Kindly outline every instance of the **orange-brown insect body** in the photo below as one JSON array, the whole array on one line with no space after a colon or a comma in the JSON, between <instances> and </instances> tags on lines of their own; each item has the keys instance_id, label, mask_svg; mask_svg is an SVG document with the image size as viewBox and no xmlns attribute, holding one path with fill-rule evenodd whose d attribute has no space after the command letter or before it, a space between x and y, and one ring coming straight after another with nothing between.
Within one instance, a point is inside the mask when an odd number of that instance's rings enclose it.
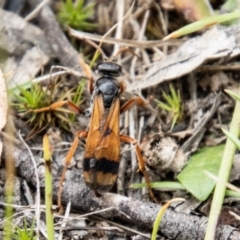
<instances>
[{"instance_id":1,"label":"orange-brown insect body","mask_svg":"<svg viewBox=\"0 0 240 240\"><path fill-rule=\"evenodd\" d=\"M142 98L135 96L128 100L124 105L120 106L120 96L124 89L124 85L116 79L121 73L121 66L111 61L99 64L97 68L101 76L96 82L94 87L93 80L90 74L91 72L88 66L83 62L86 74L89 78L89 89L92 96L92 101L91 118L88 131L81 130L77 131L71 147L66 157L66 162L64 166L60 180L60 186L58 192L58 205L61 211L62 209L61 198L66 171L77 148L79 143L79 138L87 138L83 162L83 174L86 185L93 189L97 196L109 191L112 187L116 180L120 161L120 142L132 144L135 146L135 150L139 164L139 169L144 175L149 191L150 195L155 202L156 201L152 192L148 176L145 169L144 159L143 159L140 148L136 140L128 136L120 134L119 129L119 119L120 113L128 110L135 104L142 106L146 106L147 104ZM64 101L56 102L49 106L33 111L38 112L51 111L65 105L77 112L81 110L71 101L66 100ZM129 49L122 48L118 53L119 54ZM135 53L130 50L130 52Z\"/></svg>"},{"instance_id":2,"label":"orange-brown insect body","mask_svg":"<svg viewBox=\"0 0 240 240\"><path fill-rule=\"evenodd\" d=\"M94 89L92 103L93 109L87 137L83 165L84 179L88 187L94 190L97 195L99 195L109 191L112 187L116 180L119 166L120 156L119 120L120 112L120 101L119 97L122 91L122 87L121 85L114 76L119 76L121 72L121 67L113 62L105 62L98 65L98 70L102 76L97 80Z\"/></svg>"}]
</instances>

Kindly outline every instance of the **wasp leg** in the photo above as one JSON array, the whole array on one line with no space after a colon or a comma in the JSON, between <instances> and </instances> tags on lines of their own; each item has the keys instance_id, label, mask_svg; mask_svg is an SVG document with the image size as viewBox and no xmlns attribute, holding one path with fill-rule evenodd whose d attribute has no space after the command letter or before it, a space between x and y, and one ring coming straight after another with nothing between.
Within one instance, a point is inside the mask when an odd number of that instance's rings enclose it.
<instances>
[{"instance_id":1,"label":"wasp leg","mask_svg":"<svg viewBox=\"0 0 240 240\"><path fill-rule=\"evenodd\" d=\"M135 149L137 157L139 164L139 170L143 173L149 192L151 197L153 201L157 203L157 202L152 191L150 184L149 178L146 172L143 156L142 156L140 148L136 140L128 136L124 135L120 135L120 141L127 143L133 144L135 147Z\"/></svg>"},{"instance_id":2,"label":"wasp leg","mask_svg":"<svg viewBox=\"0 0 240 240\"><path fill-rule=\"evenodd\" d=\"M59 212L62 212L62 207L61 200L63 183L65 179L65 175L68 167L75 152L78 146L79 140L79 138L86 138L88 134L88 132L81 130L82 131L78 131L75 137L71 147L67 154L65 163L60 180L58 194L58 206L60 210Z\"/></svg>"},{"instance_id":3,"label":"wasp leg","mask_svg":"<svg viewBox=\"0 0 240 240\"><path fill-rule=\"evenodd\" d=\"M47 107L45 107L38 109L31 109L27 110L30 112L41 113L39 112L51 111L64 106L65 105L67 105L69 109L76 113L78 113L82 111L72 102L68 100L64 100L66 101L59 101L52 104Z\"/></svg>"},{"instance_id":4,"label":"wasp leg","mask_svg":"<svg viewBox=\"0 0 240 240\"><path fill-rule=\"evenodd\" d=\"M136 104L140 106L145 106L149 104L145 101L144 100L143 98L136 96L134 97L133 97L129 100L122 106L121 105L120 111L121 113L126 111L130 109L132 107L133 107L134 104Z\"/></svg>"}]
</instances>

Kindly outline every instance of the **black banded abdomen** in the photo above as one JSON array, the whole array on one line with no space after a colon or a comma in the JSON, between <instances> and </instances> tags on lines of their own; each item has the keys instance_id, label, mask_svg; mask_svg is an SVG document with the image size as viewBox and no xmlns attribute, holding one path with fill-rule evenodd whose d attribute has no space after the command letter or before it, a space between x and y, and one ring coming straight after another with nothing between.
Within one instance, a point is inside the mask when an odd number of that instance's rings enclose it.
<instances>
[{"instance_id":1,"label":"black banded abdomen","mask_svg":"<svg viewBox=\"0 0 240 240\"><path fill-rule=\"evenodd\" d=\"M109 160L105 158L98 159L94 158L84 158L83 165L84 179L87 186L92 189L98 194L103 194L107 192L111 189L115 182L117 177L119 166L119 162L117 161Z\"/></svg>"}]
</instances>

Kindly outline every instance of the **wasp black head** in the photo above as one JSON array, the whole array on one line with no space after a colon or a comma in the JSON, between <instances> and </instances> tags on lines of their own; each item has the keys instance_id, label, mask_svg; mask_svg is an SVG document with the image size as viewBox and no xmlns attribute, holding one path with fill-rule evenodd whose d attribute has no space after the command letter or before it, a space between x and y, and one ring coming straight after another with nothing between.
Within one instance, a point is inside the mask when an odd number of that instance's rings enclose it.
<instances>
[{"instance_id":1,"label":"wasp black head","mask_svg":"<svg viewBox=\"0 0 240 240\"><path fill-rule=\"evenodd\" d=\"M97 65L97 70L99 74L105 76L103 75L117 76L115 77L120 76L120 75L122 71L122 70L121 66L113 62L103 62Z\"/></svg>"},{"instance_id":2,"label":"wasp black head","mask_svg":"<svg viewBox=\"0 0 240 240\"><path fill-rule=\"evenodd\" d=\"M120 87L118 80L113 77L118 77L121 73L121 66L113 62L102 62L104 63L100 63L97 67L98 72L101 76L96 82L97 93L102 95L103 99L104 107L106 108L110 108L114 97L118 96Z\"/></svg>"}]
</instances>

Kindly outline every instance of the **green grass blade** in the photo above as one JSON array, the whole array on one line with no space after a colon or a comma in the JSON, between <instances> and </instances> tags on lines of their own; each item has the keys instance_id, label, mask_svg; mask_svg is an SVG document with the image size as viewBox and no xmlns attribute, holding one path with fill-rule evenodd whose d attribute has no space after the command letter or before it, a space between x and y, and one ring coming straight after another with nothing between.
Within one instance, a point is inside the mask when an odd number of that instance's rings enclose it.
<instances>
[{"instance_id":1,"label":"green grass blade","mask_svg":"<svg viewBox=\"0 0 240 240\"><path fill-rule=\"evenodd\" d=\"M204 28L209 27L216 24L221 23L235 19L240 17L240 11L235 11L237 12L228 13L220 15L209 17L190 24L186 26L179 29L180 30L175 31L164 38L163 40L167 40L173 38L177 38L200 30Z\"/></svg>"},{"instance_id":2,"label":"green grass blade","mask_svg":"<svg viewBox=\"0 0 240 240\"><path fill-rule=\"evenodd\" d=\"M47 135L44 135L43 140L44 159L45 161L45 194L46 214L46 218L47 228L48 240L54 240L54 225L52 209L52 183L51 164L51 151L49 139Z\"/></svg>"},{"instance_id":3,"label":"green grass blade","mask_svg":"<svg viewBox=\"0 0 240 240\"><path fill-rule=\"evenodd\" d=\"M240 151L240 140L233 134L229 132L222 128L223 133L230 139L231 139L231 140L236 146Z\"/></svg>"},{"instance_id":4,"label":"green grass blade","mask_svg":"<svg viewBox=\"0 0 240 240\"><path fill-rule=\"evenodd\" d=\"M230 95L233 99L240 101L240 96L236 94L232 91L228 90L223 90Z\"/></svg>"},{"instance_id":5,"label":"green grass blade","mask_svg":"<svg viewBox=\"0 0 240 240\"><path fill-rule=\"evenodd\" d=\"M167 111L171 112L172 108L166 104L156 99L154 100L157 102L158 106Z\"/></svg>"},{"instance_id":6,"label":"green grass blade","mask_svg":"<svg viewBox=\"0 0 240 240\"><path fill-rule=\"evenodd\" d=\"M181 190L185 190L185 188L181 183L177 182L163 181L159 181L161 182L150 182L150 184L151 188L156 189L163 191ZM136 188L134 189L141 188L149 186L145 183L135 183L137 184L132 184L131 183L130 188Z\"/></svg>"},{"instance_id":7,"label":"green grass blade","mask_svg":"<svg viewBox=\"0 0 240 240\"><path fill-rule=\"evenodd\" d=\"M66 0L66 3L62 2L63 5L62 10L65 12L70 12L74 11L74 5L72 0Z\"/></svg>"},{"instance_id":8,"label":"green grass blade","mask_svg":"<svg viewBox=\"0 0 240 240\"><path fill-rule=\"evenodd\" d=\"M173 100L172 96L169 95L164 92L163 93L163 97L171 107L174 107L175 106L175 102Z\"/></svg>"},{"instance_id":9,"label":"green grass blade","mask_svg":"<svg viewBox=\"0 0 240 240\"><path fill-rule=\"evenodd\" d=\"M179 97L180 94L178 90L178 95L177 93L176 95L177 91L176 92L172 85L170 85L170 90L173 101L175 104L179 105L180 100Z\"/></svg>"},{"instance_id":10,"label":"green grass blade","mask_svg":"<svg viewBox=\"0 0 240 240\"><path fill-rule=\"evenodd\" d=\"M161 207L154 222L152 233L151 240L155 240L157 239L157 235L158 229L164 214L169 206L170 206L171 203L178 201L185 201L185 199L181 198L176 198L174 199L173 199L169 201Z\"/></svg>"},{"instance_id":11,"label":"green grass blade","mask_svg":"<svg viewBox=\"0 0 240 240\"><path fill-rule=\"evenodd\" d=\"M218 222L218 218L220 214L225 194L226 188L224 185L218 182L216 185L213 197L209 218L207 229L205 237L205 240L210 240L215 239L215 230L217 226ZM218 177L220 179L225 182L228 182L236 149L236 146L228 137L225 147L219 172ZM229 132L235 136L237 138L239 137L240 131L240 110L239 112L240 106L240 101L237 101L235 107L232 120L230 126L230 130ZM240 90L239 88L239 92L240 94Z\"/></svg>"},{"instance_id":12,"label":"green grass blade","mask_svg":"<svg viewBox=\"0 0 240 240\"><path fill-rule=\"evenodd\" d=\"M84 0L77 0L75 7L75 10L79 12L82 12L83 4L84 4Z\"/></svg>"},{"instance_id":13,"label":"green grass blade","mask_svg":"<svg viewBox=\"0 0 240 240\"><path fill-rule=\"evenodd\" d=\"M172 131L174 126L175 126L176 123L179 116L176 114L177 115L173 115L175 116L173 117L171 126L170 131Z\"/></svg>"}]
</instances>

